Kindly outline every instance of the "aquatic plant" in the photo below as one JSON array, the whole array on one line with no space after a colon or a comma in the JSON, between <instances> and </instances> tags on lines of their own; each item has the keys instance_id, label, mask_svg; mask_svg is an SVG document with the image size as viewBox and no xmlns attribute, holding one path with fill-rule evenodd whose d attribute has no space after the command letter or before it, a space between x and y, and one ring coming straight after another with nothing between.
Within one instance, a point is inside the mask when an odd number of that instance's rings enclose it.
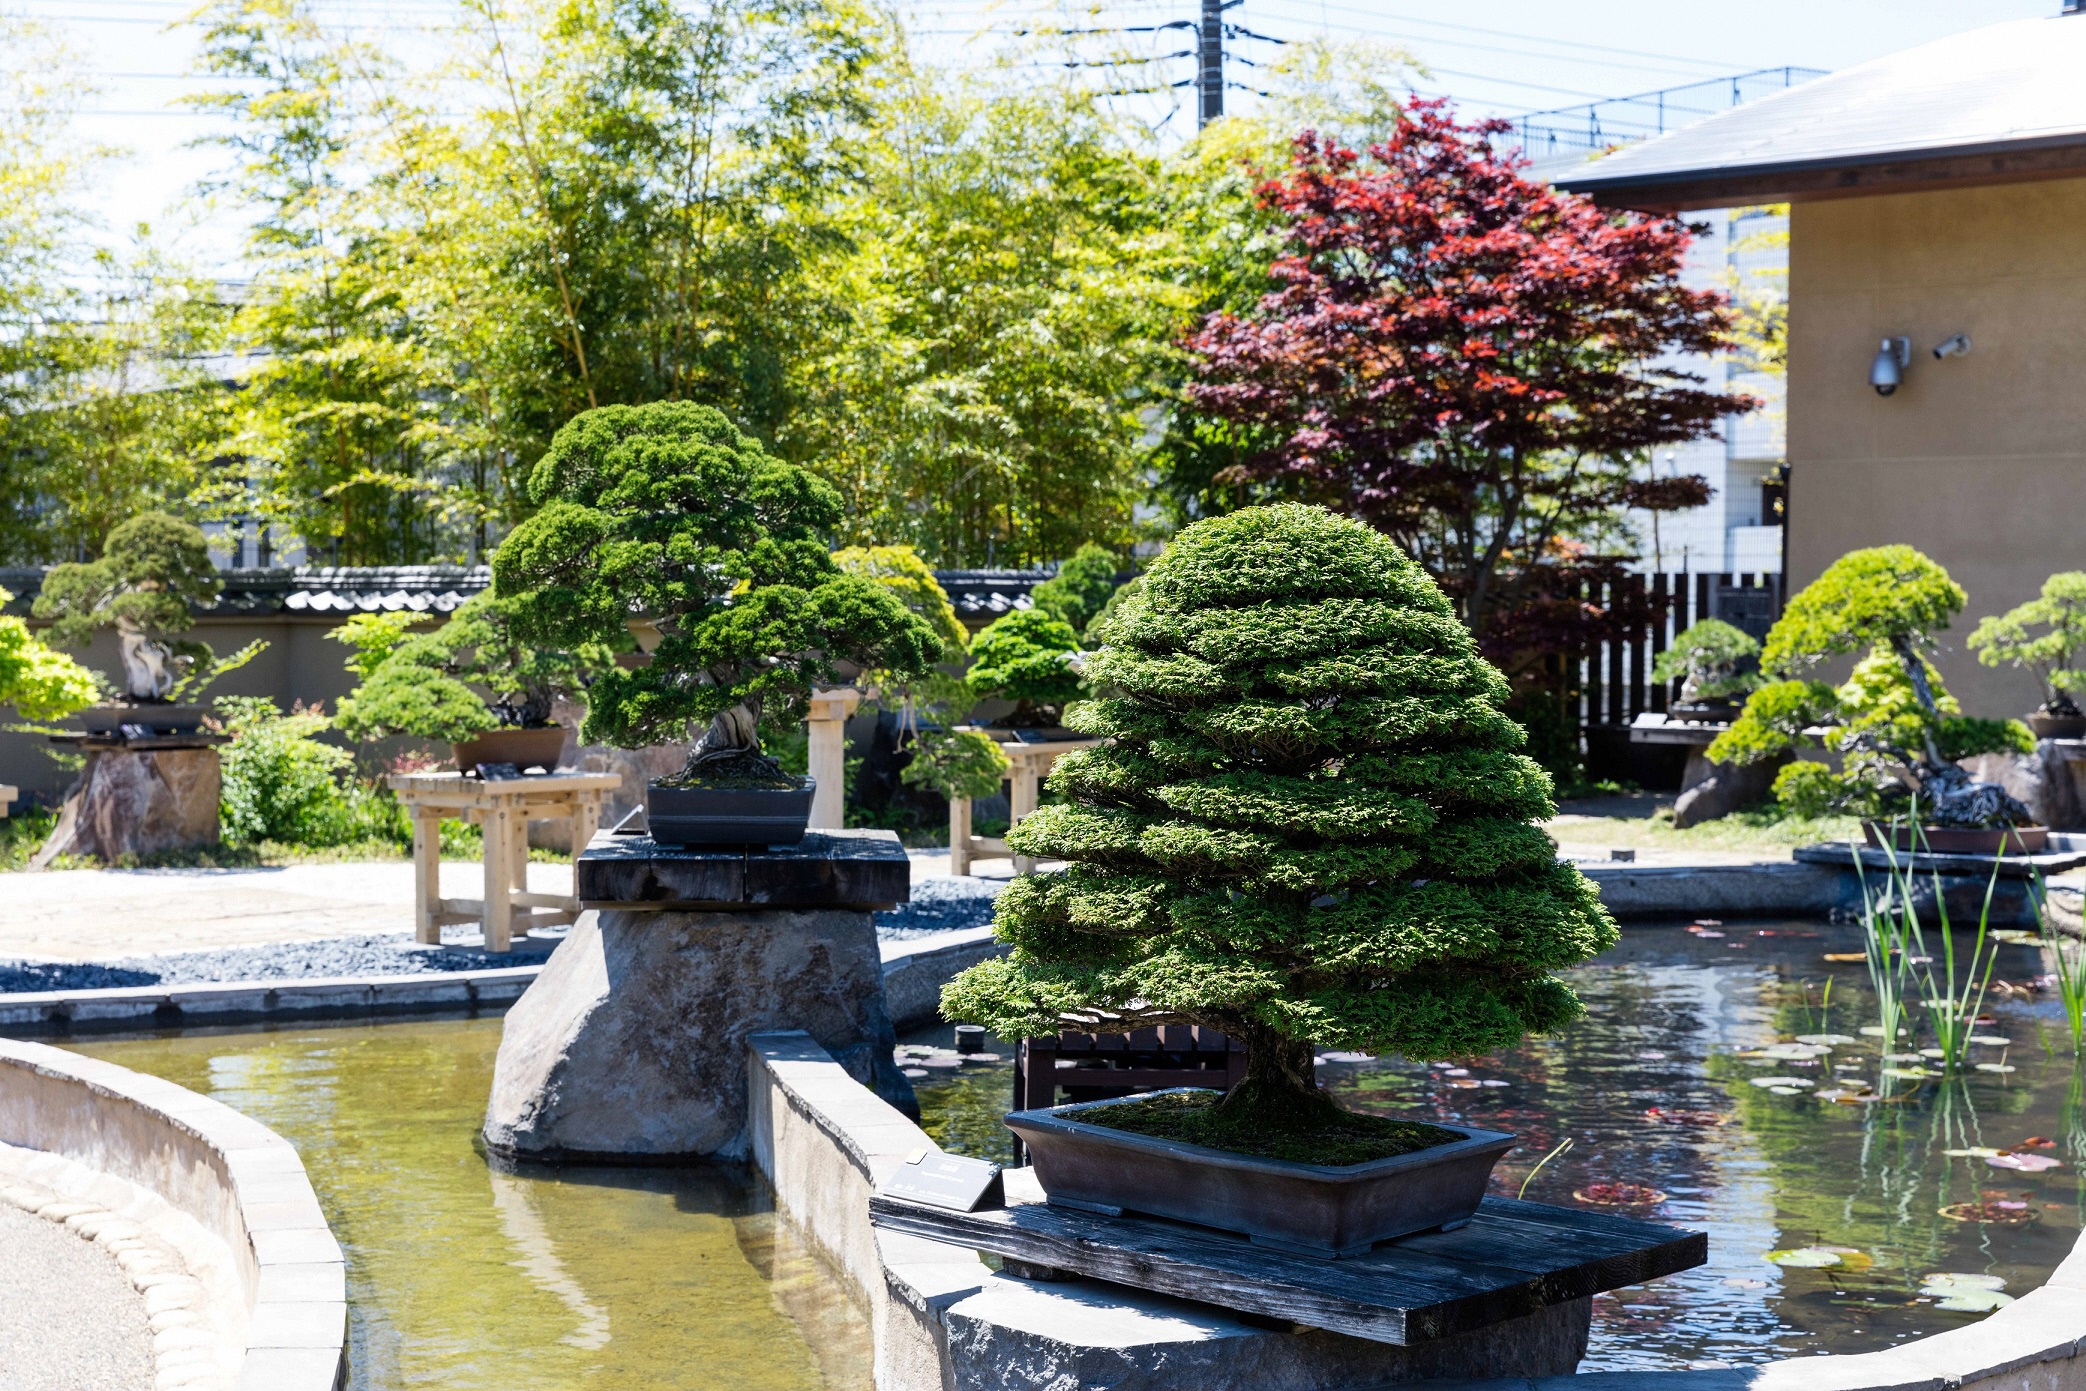
<instances>
[{"instance_id":1,"label":"aquatic plant","mask_svg":"<svg viewBox=\"0 0 2086 1391\"><path fill-rule=\"evenodd\" d=\"M1858 850L1851 852L1863 902L1861 913L1868 973L1877 998L1880 1034L1887 1056L1898 1041L1908 1015L1907 998L1916 997L1931 1028L1944 1070L1961 1071L1966 1067L1968 1048L1995 971L1999 944L1990 927L1991 908L2003 857L1996 857L1984 895L1970 952L1961 959L1938 869L1930 871L1932 899L1938 922L1940 968L1928 947L1918 908L1918 881L1909 856L1904 860L1886 843L1887 879L1881 890L1873 889ZM1917 1038L1916 1019L1910 1032Z\"/></svg>"},{"instance_id":2,"label":"aquatic plant","mask_svg":"<svg viewBox=\"0 0 2086 1391\"><path fill-rule=\"evenodd\" d=\"M2051 977L2056 987L2075 1055L2086 1050L2086 946L2060 932L2048 910L2045 886L2039 872L2033 878L2033 893L2041 926L2042 946L2052 966Z\"/></svg>"}]
</instances>

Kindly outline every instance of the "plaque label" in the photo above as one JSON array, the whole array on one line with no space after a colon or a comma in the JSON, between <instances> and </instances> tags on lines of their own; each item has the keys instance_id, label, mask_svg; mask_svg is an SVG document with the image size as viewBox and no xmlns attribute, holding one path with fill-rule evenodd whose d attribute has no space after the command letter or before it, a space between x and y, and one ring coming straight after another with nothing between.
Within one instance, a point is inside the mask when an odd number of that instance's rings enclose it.
<instances>
[{"instance_id":1,"label":"plaque label","mask_svg":"<svg viewBox=\"0 0 2086 1391\"><path fill-rule=\"evenodd\" d=\"M879 1189L880 1196L962 1212L1004 1205L1000 1165L975 1158L917 1150Z\"/></svg>"}]
</instances>

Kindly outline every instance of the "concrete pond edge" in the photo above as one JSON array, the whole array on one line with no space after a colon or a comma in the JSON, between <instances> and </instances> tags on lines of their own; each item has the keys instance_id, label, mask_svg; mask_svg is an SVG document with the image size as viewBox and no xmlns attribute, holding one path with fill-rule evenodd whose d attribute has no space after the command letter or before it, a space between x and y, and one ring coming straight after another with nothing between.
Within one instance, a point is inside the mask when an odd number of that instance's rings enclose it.
<instances>
[{"instance_id":1,"label":"concrete pond edge","mask_svg":"<svg viewBox=\"0 0 2086 1391\"><path fill-rule=\"evenodd\" d=\"M240 1391L335 1391L345 1380L347 1322L345 1262L294 1147L271 1130L227 1106L167 1081L39 1043L0 1038L0 1143L53 1155L145 1190L200 1225L230 1252L233 1279L244 1299L245 1325L237 1353Z\"/></svg>"}]
</instances>

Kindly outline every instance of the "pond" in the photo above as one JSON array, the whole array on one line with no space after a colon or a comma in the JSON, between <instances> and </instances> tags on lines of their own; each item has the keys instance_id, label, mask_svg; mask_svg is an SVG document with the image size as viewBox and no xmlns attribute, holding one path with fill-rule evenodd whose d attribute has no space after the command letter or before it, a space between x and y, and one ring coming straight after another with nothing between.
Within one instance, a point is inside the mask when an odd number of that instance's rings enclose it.
<instances>
[{"instance_id":1,"label":"pond","mask_svg":"<svg viewBox=\"0 0 2086 1391\"><path fill-rule=\"evenodd\" d=\"M1628 927L1618 948L1566 974L1589 1012L1565 1034L1486 1059L1436 1065L1330 1056L1320 1076L1354 1109L1409 1112L1519 1133L1523 1142L1494 1172L1493 1191L1571 1206L1607 1196L1657 1199L1608 1209L1707 1230L1707 1266L1597 1299L1587 1371L1733 1366L1820 1352L1868 1351L1974 1321L1983 1314L1941 1307L1943 1301L1987 1306L2041 1285L2079 1236L2086 1199L2078 1174L2086 1153L2079 1070L2055 1007L2010 988L1986 998L1989 1017L1971 1054L1990 1068L1952 1081L1879 1074L1931 1070L1914 1057L1884 1061L1880 1040L1859 1032L1875 1020L1858 927L1798 922ZM917 1081L931 1132L946 1147L1006 1159L1011 1145L997 1119L1011 1101L1011 1067L932 1068ZM2043 968L2035 946L2000 946L1996 978L2027 986ZM1751 1056L1804 1035L1852 1041L1778 1048L1778 1057ZM1568 1139L1571 1145L1532 1175L1538 1161Z\"/></svg>"}]
</instances>

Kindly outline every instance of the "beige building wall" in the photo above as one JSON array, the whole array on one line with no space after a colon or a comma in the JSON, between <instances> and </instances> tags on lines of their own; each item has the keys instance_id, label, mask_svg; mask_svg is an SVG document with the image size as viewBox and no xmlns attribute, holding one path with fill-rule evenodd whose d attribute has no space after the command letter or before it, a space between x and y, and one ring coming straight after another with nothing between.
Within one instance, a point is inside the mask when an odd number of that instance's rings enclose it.
<instances>
[{"instance_id":1,"label":"beige building wall","mask_svg":"<svg viewBox=\"0 0 2086 1391\"><path fill-rule=\"evenodd\" d=\"M1792 594L1848 549L1894 543L1912 544L1945 566L1970 597L1938 664L1970 715L2026 714L2040 698L2031 676L1979 665L1963 641L1978 619L2030 599L2054 570L2086 569L2086 178L1797 203L1791 223L1788 443L1791 477L1787 563ZM1886 399L1867 384L1871 362L1884 335L1908 335L1913 355L1902 386ZM1971 354L1937 362L1932 347L1956 332L1972 335Z\"/></svg>"}]
</instances>

